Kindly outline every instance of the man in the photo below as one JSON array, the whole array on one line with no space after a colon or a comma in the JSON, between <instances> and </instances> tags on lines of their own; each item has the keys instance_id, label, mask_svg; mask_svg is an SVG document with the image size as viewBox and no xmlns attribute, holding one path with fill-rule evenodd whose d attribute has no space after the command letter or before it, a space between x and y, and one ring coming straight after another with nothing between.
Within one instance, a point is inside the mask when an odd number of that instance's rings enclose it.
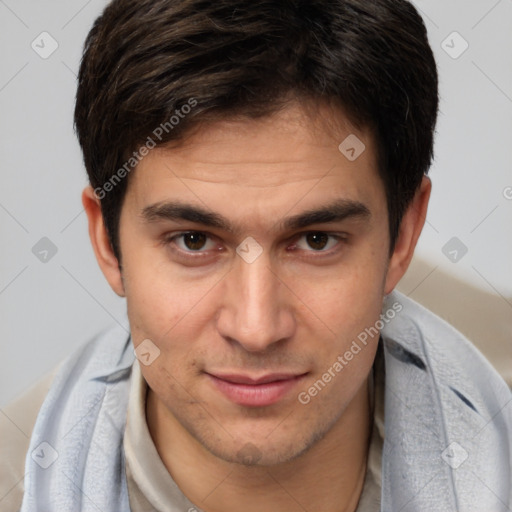
<instances>
[{"instance_id":1,"label":"man","mask_svg":"<svg viewBox=\"0 0 512 512\"><path fill-rule=\"evenodd\" d=\"M61 365L36 419L26 458L21 510L293 511L357 511L508 510L511 505L512 397L504 381L468 341L434 315L393 290L408 267L425 219L431 186L426 174L431 162L438 103L436 67L422 21L410 2L392 0L366 1L201 2L197 0L113 0L88 35L79 76L75 122L91 185L82 193L91 240L99 265L114 292L126 298L130 333L117 328L99 336Z\"/></svg>"}]
</instances>

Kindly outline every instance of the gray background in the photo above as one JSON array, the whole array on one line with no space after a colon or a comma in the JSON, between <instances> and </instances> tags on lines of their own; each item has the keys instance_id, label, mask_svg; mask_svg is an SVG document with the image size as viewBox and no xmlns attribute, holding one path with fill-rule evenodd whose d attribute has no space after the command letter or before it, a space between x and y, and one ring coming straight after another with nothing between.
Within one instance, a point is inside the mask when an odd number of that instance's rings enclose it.
<instances>
[{"instance_id":1,"label":"gray background","mask_svg":"<svg viewBox=\"0 0 512 512\"><path fill-rule=\"evenodd\" d=\"M0 180L0 227L2 235L0 274L0 408L53 368L65 356L97 332L116 321L127 327L124 302L110 290L97 266L88 240L86 218L79 199L86 182L86 175L72 127L72 115L78 65L85 36L106 2L102 0L42 1L0 0L0 42L3 54L0 69ZM442 315L471 338L512 385L512 103L512 0L450 1L443 0L417 1L416 5L424 17L440 71L441 110L436 137L436 160L432 169L433 193L426 226L411 268L399 287L402 291ZM57 247L57 253L43 262L31 250L45 236ZM46 30L58 44L57 50L44 60L30 45L39 44L39 52L51 50L51 40L40 34ZM452 32L457 31L470 47L458 57L465 42Z\"/></svg>"}]
</instances>

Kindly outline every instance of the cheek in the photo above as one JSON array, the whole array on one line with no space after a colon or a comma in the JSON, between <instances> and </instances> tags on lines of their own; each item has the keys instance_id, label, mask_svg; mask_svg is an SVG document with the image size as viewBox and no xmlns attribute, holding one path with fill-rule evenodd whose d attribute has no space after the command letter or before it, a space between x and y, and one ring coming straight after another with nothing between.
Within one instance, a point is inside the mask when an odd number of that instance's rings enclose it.
<instances>
[{"instance_id":1,"label":"cheek","mask_svg":"<svg viewBox=\"0 0 512 512\"><path fill-rule=\"evenodd\" d=\"M312 402L312 409L317 409L318 414L332 415L332 411L341 411L359 390L372 366L379 338L379 331L376 327L382 311L382 286L384 267L375 266L371 268L365 267L331 281L328 286L316 288L316 293L312 297L311 292L315 287L310 286L311 310L319 314L325 335L319 339L318 322L312 319L310 324L311 336L315 338L315 360L314 371L306 386L302 390Z\"/></svg>"},{"instance_id":2,"label":"cheek","mask_svg":"<svg viewBox=\"0 0 512 512\"><path fill-rule=\"evenodd\" d=\"M164 249L143 248L134 250L123 260L123 272L128 310L132 330L140 330L147 337L153 337L157 340L165 339L185 322L190 330L197 324L197 306L202 303L219 278L215 274L201 278L191 278L190 273L186 270L170 264L166 258ZM135 343L139 340L134 335Z\"/></svg>"},{"instance_id":3,"label":"cheek","mask_svg":"<svg viewBox=\"0 0 512 512\"><path fill-rule=\"evenodd\" d=\"M194 341L199 339L204 328L204 320L207 314L204 308L207 301L200 301L205 295L204 287L180 285L178 276L166 276L164 272L156 272L148 265L135 268L136 272L130 271L130 266L127 261L126 293L128 314L134 347L148 338L159 349L159 355L149 366L141 365L142 374L152 389L156 390L164 396L172 396L185 404L191 396L183 391L191 388L198 371L193 358L197 356Z\"/></svg>"},{"instance_id":4,"label":"cheek","mask_svg":"<svg viewBox=\"0 0 512 512\"><path fill-rule=\"evenodd\" d=\"M171 264L153 248L152 250L133 250L123 263L128 315L133 342L135 346L147 339L151 340L158 348L160 355L150 366L140 366L144 376L153 389L164 389L175 397L180 387L187 389L192 387L200 370L196 366L196 361L205 358L202 340L214 340L213 323L217 301L212 300L223 274L216 273L206 274L200 278L195 278L186 270ZM187 400L189 395L184 395L182 399Z\"/></svg>"},{"instance_id":5,"label":"cheek","mask_svg":"<svg viewBox=\"0 0 512 512\"><path fill-rule=\"evenodd\" d=\"M294 279L294 291L305 303L309 311L310 325L316 322L316 327L334 340L335 349L341 349L368 327L375 324L381 312L386 271L386 258L382 256L382 250L379 255L368 249L367 255L362 250L350 261L324 274L318 273L313 276L304 276Z\"/></svg>"}]
</instances>

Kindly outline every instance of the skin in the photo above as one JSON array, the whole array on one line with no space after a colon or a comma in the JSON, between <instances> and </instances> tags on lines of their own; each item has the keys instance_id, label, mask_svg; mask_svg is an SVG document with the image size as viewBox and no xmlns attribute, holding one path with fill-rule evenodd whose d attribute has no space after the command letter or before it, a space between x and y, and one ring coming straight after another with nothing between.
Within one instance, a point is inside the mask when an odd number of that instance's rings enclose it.
<instances>
[{"instance_id":1,"label":"skin","mask_svg":"<svg viewBox=\"0 0 512 512\"><path fill-rule=\"evenodd\" d=\"M431 182L425 177L403 219L398 240L390 256L386 197L376 166L374 143L369 133L355 130L341 113L319 104L315 116L294 102L278 114L259 120L222 120L201 128L176 147L152 150L132 173L120 217L121 272L103 225L99 203L90 186L83 191L83 203L89 219L89 234L101 269L116 294L126 297L134 347L149 338L160 350L160 356L141 370L148 384L146 418L154 443L167 469L187 497L207 512L321 510L326 512L355 511L362 490L371 428L368 380L379 338L375 337L306 406L297 401L298 394L310 388L345 353L359 333L379 320L384 295L390 293L407 269L425 219ZM274 371L307 375L276 404L254 408L235 404L218 391L206 373L245 373L257 377ZM282 228L282 220L340 199L363 203L370 213L292 230ZM176 200L220 214L234 227L232 231L185 220L144 217L148 207ZM357 134L367 149L352 163L337 148L349 134ZM250 235L262 248L261 256L249 264L235 250ZM211 238L200 238L199 248L187 238L170 238L185 231L199 231ZM327 245L311 243L310 231L329 234ZM247 450L255 454L252 461L242 459Z\"/></svg>"}]
</instances>

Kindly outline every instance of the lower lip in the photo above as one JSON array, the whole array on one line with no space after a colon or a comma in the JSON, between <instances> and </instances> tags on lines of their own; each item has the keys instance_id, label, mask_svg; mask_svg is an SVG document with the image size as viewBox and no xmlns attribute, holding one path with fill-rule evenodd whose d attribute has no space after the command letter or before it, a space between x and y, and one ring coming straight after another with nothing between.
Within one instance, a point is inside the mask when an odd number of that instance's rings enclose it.
<instances>
[{"instance_id":1,"label":"lower lip","mask_svg":"<svg viewBox=\"0 0 512 512\"><path fill-rule=\"evenodd\" d=\"M207 374L210 379L219 390L229 399L233 402L240 405L254 407L259 407L271 405L278 402L298 384L306 375L302 375L289 379L277 381L256 385L240 384L229 382Z\"/></svg>"}]
</instances>

